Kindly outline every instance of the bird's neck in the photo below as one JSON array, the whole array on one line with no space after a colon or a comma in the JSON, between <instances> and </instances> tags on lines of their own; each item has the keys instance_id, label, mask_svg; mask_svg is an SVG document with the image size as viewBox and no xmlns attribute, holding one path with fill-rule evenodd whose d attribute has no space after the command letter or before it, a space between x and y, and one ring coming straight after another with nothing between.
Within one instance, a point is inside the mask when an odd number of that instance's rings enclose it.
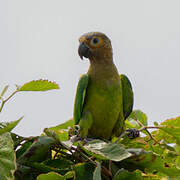
<instances>
[{"instance_id":1,"label":"bird's neck","mask_svg":"<svg viewBox=\"0 0 180 180\"><path fill-rule=\"evenodd\" d=\"M89 75L93 77L100 77L100 76L104 78L106 78L116 75L120 76L119 75L118 71L114 63L112 57L111 59L107 58L109 59L100 59L90 60L90 66L88 72Z\"/></svg>"}]
</instances>

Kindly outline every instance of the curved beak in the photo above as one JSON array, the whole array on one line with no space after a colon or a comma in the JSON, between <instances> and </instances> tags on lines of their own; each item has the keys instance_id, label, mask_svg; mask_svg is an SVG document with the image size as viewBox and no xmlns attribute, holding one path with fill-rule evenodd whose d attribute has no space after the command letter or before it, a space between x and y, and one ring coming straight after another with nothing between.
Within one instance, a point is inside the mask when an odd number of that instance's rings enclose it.
<instances>
[{"instance_id":1,"label":"curved beak","mask_svg":"<svg viewBox=\"0 0 180 180\"><path fill-rule=\"evenodd\" d=\"M91 56L91 52L88 46L83 42L81 43L80 44L78 49L78 53L81 59L83 59L83 57L88 58Z\"/></svg>"}]
</instances>

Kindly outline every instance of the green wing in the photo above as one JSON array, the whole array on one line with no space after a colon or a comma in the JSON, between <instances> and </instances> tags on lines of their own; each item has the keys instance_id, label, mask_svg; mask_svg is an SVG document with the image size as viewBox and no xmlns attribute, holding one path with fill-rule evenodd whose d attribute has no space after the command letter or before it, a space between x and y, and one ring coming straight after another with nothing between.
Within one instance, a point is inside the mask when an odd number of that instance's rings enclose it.
<instances>
[{"instance_id":1,"label":"green wing","mask_svg":"<svg viewBox=\"0 0 180 180\"><path fill-rule=\"evenodd\" d=\"M123 107L124 119L126 119L130 114L132 112L134 99L133 95L132 86L127 76L122 74L121 73L120 77L122 85L123 102Z\"/></svg>"},{"instance_id":2,"label":"green wing","mask_svg":"<svg viewBox=\"0 0 180 180\"><path fill-rule=\"evenodd\" d=\"M76 92L76 94L74 106L73 116L74 118L75 124L76 126L79 122L81 118L82 114L84 99L86 91L86 89L88 85L88 76L87 74L83 74L80 78L80 80L79 80Z\"/></svg>"}]
</instances>

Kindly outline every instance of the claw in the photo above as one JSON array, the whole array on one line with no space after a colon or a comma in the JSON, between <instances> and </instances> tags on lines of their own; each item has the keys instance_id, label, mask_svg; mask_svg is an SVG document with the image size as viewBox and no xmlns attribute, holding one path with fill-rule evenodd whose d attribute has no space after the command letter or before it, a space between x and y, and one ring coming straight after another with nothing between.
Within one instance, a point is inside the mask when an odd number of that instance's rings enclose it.
<instances>
[{"instance_id":1,"label":"claw","mask_svg":"<svg viewBox=\"0 0 180 180\"><path fill-rule=\"evenodd\" d=\"M79 136L77 135L75 135L71 137L70 136L70 141L73 143L78 141L83 139Z\"/></svg>"}]
</instances>

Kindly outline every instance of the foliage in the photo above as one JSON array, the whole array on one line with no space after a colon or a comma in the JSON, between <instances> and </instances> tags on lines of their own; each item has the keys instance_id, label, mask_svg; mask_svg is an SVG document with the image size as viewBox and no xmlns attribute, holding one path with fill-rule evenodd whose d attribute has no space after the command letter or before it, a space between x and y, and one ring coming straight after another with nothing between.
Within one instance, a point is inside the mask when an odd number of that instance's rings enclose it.
<instances>
[{"instance_id":1,"label":"foliage","mask_svg":"<svg viewBox=\"0 0 180 180\"><path fill-rule=\"evenodd\" d=\"M4 180L9 178L13 178L13 174L16 168L15 155L13 147L13 142L11 138L11 134L8 132L4 132L0 137L0 179Z\"/></svg>"},{"instance_id":2,"label":"foliage","mask_svg":"<svg viewBox=\"0 0 180 180\"><path fill-rule=\"evenodd\" d=\"M31 81L27 83L26 83L20 87L19 86L18 91L45 91L53 89L59 89L59 87L55 82L51 82L47 80L45 80L39 79L41 80Z\"/></svg>"},{"instance_id":3,"label":"foliage","mask_svg":"<svg viewBox=\"0 0 180 180\"><path fill-rule=\"evenodd\" d=\"M16 167L20 167L23 171L24 172L28 171L29 167L23 167L23 162L39 161L41 160L43 161L47 156L49 153L51 157L50 147L52 140L54 143L54 139L53 139L49 137L27 138L22 137L15 134L11 132L16 125L22 120L23 116L17 120L9 122L1 122L0 125L0 179L3 180L10 179L14 179L14 174L15 170L20 169ZM35 80L37 81L32 81L21 86L17 86L16 90L9 96L8 97L4 99L4 96L9 86L5 86L1 93L0 94L0 112L2 112L4 106L7 101L13 96L17 93L21 91L45 91L53 89L59 89L59 87L56 83L45 80Z\"/></svg>"},{"instance_id":4,"label":"foliage","mask_svg":"<svg viewBox=\"0 0 180 180\"><path fill-rule=\"evenodd\" d=\"M63 180L67 179L78 180L106 180L110 179L117 180L134 179L138 180L147 179L168 179L180 179L180 117L169 119L159 124L155 122L153 126L149 126L148 123L147 117L141 110L134 110L125 122L127 128L136 128L141 132L139 137L132 139L129 136L128 131L123 133L119 138L114 138L110 141L106 141L98 139L88 140L80 140L73 143L73 142L78 131L77 125L75 127L73 119L54 127L45 128L41 136L33 137L23 137L11 132L15 126L17 126L21 119L7 123L3 122L0 123L0 179L4 180L11 179L22 180L20 179L33 180L48 180L52 179ZM57 84L45 80L40 80L27 83L20 87L18 85L16 90L8 97L4 99L4 95L8 89L8 86L5 87L0 95L1 104L0 107L0 112L1 112L5 104L12 96L21 91L44 91L59 88ZM152 132L148 130L152 128Z\"/></svg>"}]
</instances>

